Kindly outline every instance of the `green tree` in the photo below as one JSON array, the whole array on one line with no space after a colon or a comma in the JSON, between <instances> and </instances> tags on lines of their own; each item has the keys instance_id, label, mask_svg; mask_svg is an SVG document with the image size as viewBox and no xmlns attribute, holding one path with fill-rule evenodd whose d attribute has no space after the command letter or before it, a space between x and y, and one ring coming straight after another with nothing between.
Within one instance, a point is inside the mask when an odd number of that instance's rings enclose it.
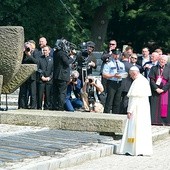
<instances>
[{"instance_id":1,"label":"green tree","mask_svg":"<svg viewBox=\"0 0 170 170\"><path fill-rule=\"evenodd\" d=\"M64 37L73 43L78 44L83 41L93 40L96 44L96 50L102 50L103 44L111 39L116 39L119 43L120 48L125 43L132 44L134 48L138 51L142 46L147 45L151 40L156 45L163 46L166 51L170 45L169 31L170 33L170 5L169 0L164 0L160 1L154 0L123 0L119 1L115 0L95 0L91 1L87 0L47 0L14 0L1 0L0 13L0 25L19 25L24 27L26 40L31 39L38 41L40 36L44 36L47 38L49 45L53 46L57 38Z\"/></svg>"},{"instance_id":2,"label":"green tree","mask_svg":"<svg viewBox=\"0 0 170 170\"><path fill-rule=\"evenodd\" d=\"M108 37L114 37L119 43L119 45L126 44L130 43L129 44L133 46L136 50L136 51L141 52L141 48L144 46L149 46L151 50L151 51L158 47L158 46L162 46L165 52L168 51L168 47L170 46L170 37L169 39L170 31L170 2L167 0L158 1L156 0L137 0L132 4L126 5L122 11L116 12L113 13L111 22L109 23L108 32Z\"/></svg>"}]
</instances>

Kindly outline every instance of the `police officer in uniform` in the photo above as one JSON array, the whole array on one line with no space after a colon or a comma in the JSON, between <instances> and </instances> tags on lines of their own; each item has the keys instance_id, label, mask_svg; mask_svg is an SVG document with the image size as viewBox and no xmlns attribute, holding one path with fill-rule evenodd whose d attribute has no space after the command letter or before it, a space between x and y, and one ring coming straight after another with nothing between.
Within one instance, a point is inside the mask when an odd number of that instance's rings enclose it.
<instances>
[{"instance_id":1,"label":"police officer in uniform","mask_svg":"<svg viewBox=\"0 0 170 170\"><path fill-rule=\"evenodd\" d=\"M118 114L120 111L120 105L122 89L121 86L122 79L120 74L121 72L125 72L125 67L123 63L119 61L119 57L121 53L121 52L118 48L114 50L112 50L112 56L111 61L105 64L103 69L102 76L107 79L107 95L104 109L104 113L110 113L111 109L112 111L112 113Z\"/></svg>"}]
</instances>

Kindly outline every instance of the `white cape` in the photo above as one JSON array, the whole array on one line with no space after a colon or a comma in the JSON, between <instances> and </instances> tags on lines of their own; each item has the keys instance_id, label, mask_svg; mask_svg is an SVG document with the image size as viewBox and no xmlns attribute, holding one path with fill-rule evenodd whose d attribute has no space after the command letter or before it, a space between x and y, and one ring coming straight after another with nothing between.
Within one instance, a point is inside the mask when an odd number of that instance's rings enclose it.
<instances>
[{"instance_id":1,"label":"white cape","mask_svg":"<svg viewBox=\"0 0 170 170\"><path fill-rule=\"evenodd\" d=\"M146 155L152 155L152 137L151 126L150 109L149 98L147 97L151 95L151 92L148 80L141 75L139 75L137 79L134 80L132 84L128 93L129 100L128 107L127 111L133 114L134 115L130 118L132 119L127 119L127 121L122 140L119 153L122 154L128 153L131 155L137 155L141 154Z\"/></svg>"}]
</instances>

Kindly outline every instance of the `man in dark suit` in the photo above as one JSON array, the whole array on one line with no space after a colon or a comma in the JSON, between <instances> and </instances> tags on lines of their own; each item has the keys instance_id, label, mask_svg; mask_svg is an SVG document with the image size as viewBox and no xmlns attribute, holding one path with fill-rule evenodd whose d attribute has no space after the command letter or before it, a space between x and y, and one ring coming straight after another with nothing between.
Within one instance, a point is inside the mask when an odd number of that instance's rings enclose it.
<instances>
[{"instance_id":1,"label":"man in dark suit","mask_svg":"<svg viewBox=\"0 0 170 170\"><path fill-rule=\"evenodd\" d=\"M40 37L39 40L39 46L34 50L33 55L37 60L43 55L43 49L46 45L47 47L47 39L44 37ZM50 54L49 54L52 58L53 56L53 50L54 49L50 48Z\"/></svg>"},{"instance_id":2,"label":"man in dark suit","mask_svg":"<svg viewBox=\"0 0 170 170\"><path fill-rule=\"evenodd\" d=\"M120 109L120 113L126 114L127 113L128 99L127 94L129 90L132 83L132 79L131 79L129 74L127 75L129 76L123 79L122 80L122 85L121 83L122 88L122 92L121 96L122 96L121 100ZM125 52L123 53L122 54L122 58L121 62L124 63L125 67L125 70L128 74L130 69L133 65L133 64L129 62L130 55L126 52Z\"/></svg>"},{"instance_id":3,"label":"man in dark suit","mask_svg":"<svg viewBox=\"0 0 170 170\"><path fill-rule=\"evenodd\" d=\"M142 67L146 62L150 61L150 57L149 52L150 54L149 49L150 48L145 47L143 48L142 49L142 56L139 56L137 60L137 64L141 66Z\"/></svg>"},{"instance_id":4,"label":"man in dark suit","mask_svg":"<svg viewBox=\"0 0 170 170\"><path fill-rule=\"evenodd\" d=\"M64 107L66 96L68 82L70 81L70 64L74 61L72 55L70 57L68 54L68 50L67 52L65 41L61 40L57 40L56 45L56 49L53 54L54 67L53 76L54 80L53 81L53 110L64 110Z\"/></svg>"},{"instance_id":5,"label":"man in dark suit","mask_svg":"<svg viewBox=\"0 0 170 170\"><path fill-rule=\"evenodd\" d=\"M38 96L37 109L42 109L42 108L43 94L44 96L44 110L48 110L51 109L51 95L53 75L53 59L50 55L50 48L49 46L45 46L43 49L43 51L44 55L43 55L39 58L38 67Z\"/></svg>"},{"instance_id":6,"label":"man in dark suit","mask_svg":"<svg viewBox=\"0 0 170 170\"><path fill-rule=\"evenodd\" d=\"M28 109L28 108L32 109L36 109L37 105L36 94L36 73L33 73L20 87L19 97L18 102L18 109ZM37 64L37 61L33 56L31 43L27 42L25 44L24 54L22 64ZM29 100L30 102L28 105ZM29 98L30 96L30 100Z\"/></svg>"},{"instance_id":7,"label":"man in dark suit","mask_svg":"<svg viewBox=\"0 0 170 170\"><path fill-rule=\"evenodd\" d=\"M156 52L153 52L151 55L151 60L147 62L143 65L144 76L149 80L149 77L148 77L150 70L152 66L156 66L158 63L160 55Z\"/></svg>"}]
</instances>

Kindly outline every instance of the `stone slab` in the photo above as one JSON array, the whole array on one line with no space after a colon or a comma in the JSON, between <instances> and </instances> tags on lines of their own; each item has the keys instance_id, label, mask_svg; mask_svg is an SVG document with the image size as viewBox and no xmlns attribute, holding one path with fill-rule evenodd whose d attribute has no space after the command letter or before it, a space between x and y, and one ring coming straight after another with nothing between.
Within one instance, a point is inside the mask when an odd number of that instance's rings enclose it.
<instances>
[{"instance_id":1,"label":"stone slab","mask_svg":"<svg viewBox=\"0 0 170 170\"><path fill-rule=\"evenodd\" d=\"M13 147L20 149L21 149L31 150L39 152L42 156L55 155L56 150L55 149L47 148L36 146L29 145L21 143L17 144L13 142L8 142L4 141L7 143L3 143L2 146L6 146Z\"/></svg>"},{"instance_id":2,"label":"stone slab","mask_svg":"<svg viewBox=\"0 0 170 170\"><path fill-rule=\"evenodd\" d=\"M0 151L11 153L21 155L27 158L32 158L41 156L39 152L28 150L21 149L5 146L0 146Z\"/></svg>"},{"instance_id":3,"label":"stone slab","mask_svg":"<svg viewBox=\"0 0 170 170\"><path fill-rule=\"evenodd\" d=\"M72 150L76 150L77 149L94 145L94 144L99 142L96 140L101 138L106 141L112 139L109 137L100 136L98 133L90 132L69 131L59 130L54 130L46 129L44 130L39 131L32 133L27 133L14 135L6 136L0 138L0 160L2 160L2 162L11 162L15 163L17 161L22 161L27 158L34 159L34 158L38 159L42 156L50 156L55 157L57 156L62 157L66 154ZM87 139L86 143L81 144L81 141L85 141ZM72 136L72 141L70 144L70 136ZM89 145L86 144L90 141ZM76 137L75 139L74 141L74 137ZM64 149L64 152L60 152L63 151Z\"/></svg>"},{"instance_id":4,"label":"stone slab","mask_svg":"<svg viewBox=\"0 0 170 170\"><path fill-rule=\"evenodd\" d=\"M23 56L23 52L24 36L24 31L23 27L17 26L1 26L0 29L0 42L1 46L0 61L0 74L4 76L3 83L3 85L9 84L8 83L18 71L20 67Z\"/></svg>"},{"instance_id":5,"label":"stone slab","mask_svg":"<svg viewBox=\"0 0 170 170\"><path fill-rule=\"evenodd\" d=\"M18 89L21 85L23 83L29 78L31 74L35 72L37 69L37 65L35 64L21 64L19 69L17 73L11 78L10 82L7 82L9 83L3 85L2 89L2 93L4 94L8 94L12 93Z\"/></svg>"},{"instance_id":6,"label":"stone slab","mask_svg":"<svg viewBox=\"0 0 170 170\"><path fill-rule=\"evenodd\" d=\"M0 123L3 124L11 124L29 126L38 126L66 130L82 131L97 132L112 132L120 134L122 134L125 126L126 120L126 115L110 114L97 113L79 112L69 112L51 111L31 110L22 109L18 110L11 110L4 112L0 114Z\"/></svg>"},{"instance_id":7,"label":"stone slab","mask_svg":"<svg viewBox=\"0 0 170 170\"><path fill-rule=\"evenodd\" d=\"M13 161L11 162L17 161L21 161L25 158L23 156L16 154L14 154L7 152L0 151L0 158L5 159L9 161Z\"/></svg>"},{"instance_id":8,"label":"stone slab","mask_svg":"<svg viewBox=\"0 0 170 170\"><path fill-rule=\"evenodd\" d=\"M4 142L9 143L9 142L11 143L15 143L15 142L19 144L24 146L26 145L29 150L32 150L32 148L37 148L44 150L44 148L47 148L47 152L49 148L51 152L52 151L55 150L53 151L63 152L69 149L70 148L74 148L79 146L75 144L73 145L66 143L62 143L60 142L56 143L49 141L47 140L49 139L44 140L40 140L36 138L25 138L22 136L15 136L13 137L8 137L4 139L0 139L0 144L1 142L6 143Z\"/></svg>"}]
</instances>

